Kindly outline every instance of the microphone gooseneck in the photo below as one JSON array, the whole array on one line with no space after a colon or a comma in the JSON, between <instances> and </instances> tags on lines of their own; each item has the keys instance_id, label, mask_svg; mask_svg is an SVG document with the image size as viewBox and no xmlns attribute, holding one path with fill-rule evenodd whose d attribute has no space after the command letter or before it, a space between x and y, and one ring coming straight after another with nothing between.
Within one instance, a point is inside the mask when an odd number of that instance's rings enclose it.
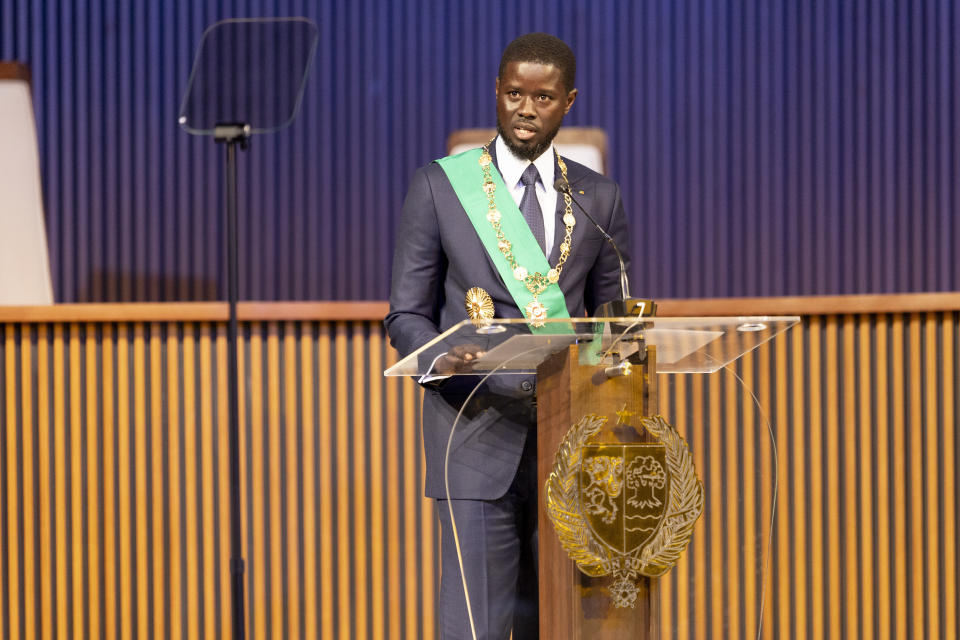
<instances>
[{"instance_id":1,"label":"microphone gooseneck","mask_svg":"<svg viewBox=\"0 0 960 640\"><path fill-rule=\"evenodd\" d=\"M554 182L554 189L559 193L567 194L580 210L607 241L613 249L619 261L620 275L620 285L622 300L626 300L630 297L628 275L622 255L613 239L607 232L587 211L573 194L572 190L568 182L562 176Z\"/></svg>"}]
</instances>

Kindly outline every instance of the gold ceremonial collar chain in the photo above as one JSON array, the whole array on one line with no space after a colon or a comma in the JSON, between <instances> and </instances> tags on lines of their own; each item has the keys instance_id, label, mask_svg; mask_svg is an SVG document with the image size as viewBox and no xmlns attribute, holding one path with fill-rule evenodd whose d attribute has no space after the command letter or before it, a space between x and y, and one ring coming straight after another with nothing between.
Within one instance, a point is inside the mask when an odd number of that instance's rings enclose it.
<instances>
[{"instance_id":1,"label":"gold ceremonial collar chain","mask_svg":"<svg viewBox=\"0 0 960 640\"><path fill-rule=\"evenodd\" d=\"M492 140L483 146L479 161L484 177L483 188L488 198L488 209L487 218L495 232L498 240L498 247L511 268L514 277L525 285L534 298L525 308L527 317L535 327L543 326L548 310L538 299L551 283L557 283L572 246L571 235L576 222L572 210L572 199L568 193L563 193L565 208L563 219L565 227L565 237L560 246L560 255L555 266L544 275L539 272L529 273L528 269L518 263L512 251L512 244L506 237L500 225L501 215L496 206L495 199L496 185L493 180L491 170L492 158L489 152L489 146ZM554 149L563 180L567 183L567 167L558 152Z\"/></svg>"}]
</instances>

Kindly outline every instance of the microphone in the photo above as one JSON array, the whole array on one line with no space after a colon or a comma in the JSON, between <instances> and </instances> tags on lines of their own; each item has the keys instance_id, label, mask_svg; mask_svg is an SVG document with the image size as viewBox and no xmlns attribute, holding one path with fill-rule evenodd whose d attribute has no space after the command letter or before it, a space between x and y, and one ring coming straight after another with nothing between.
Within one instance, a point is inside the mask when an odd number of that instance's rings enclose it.
<instances>
[{"instance_id":1,"label":"microphone","mask_svg":"<svg viewBox=\"0 0 960 640\"><path fill-rule=\"evenodd\" d=\"M613 239L601 225L591 216L574 195L568 182L561 176L554 182L554 189L558 192L569 196L580 210L607 241L615 252L619 262L621 299L602 304L597 311L597 315L601 317L634 316L650 316L654 315L656 307L652 300L635 299L630 297L628 275L622 255Z\"/></svg>"}]
</instances>

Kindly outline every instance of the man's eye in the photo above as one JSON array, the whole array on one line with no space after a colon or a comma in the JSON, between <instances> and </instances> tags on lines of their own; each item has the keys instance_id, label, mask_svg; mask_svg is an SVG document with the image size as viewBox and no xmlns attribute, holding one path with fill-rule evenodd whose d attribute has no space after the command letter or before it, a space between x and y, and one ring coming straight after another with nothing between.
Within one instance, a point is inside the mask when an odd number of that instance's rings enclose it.
<instances>
[{"instance_id":1,"label":"man's eye","mask_svg":"<svg viewBox=\"0 0 960 640\"><path fill-rule=\"evenodd\" d=\"M519 95L519 91L517 90L512 90L507 93L512 97L518 97Z\"/></svg>"}]
</instances>

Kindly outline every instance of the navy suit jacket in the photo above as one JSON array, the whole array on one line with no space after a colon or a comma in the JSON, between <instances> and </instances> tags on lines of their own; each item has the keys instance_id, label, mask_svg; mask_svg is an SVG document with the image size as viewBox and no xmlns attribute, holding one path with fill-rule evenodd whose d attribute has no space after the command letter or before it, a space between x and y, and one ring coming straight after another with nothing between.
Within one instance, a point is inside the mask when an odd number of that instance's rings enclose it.
<instances>
[{"instance_id":1,"label":"navy suit jacket","mask_svg":"<svg viewBox=\"0 0 960 640\"><path fill-rule=\"evenodd\" d=\"M384 322L392 344L404 358L468 316L465 309L466 290L480 286L492 296L497 318L523 318L440 165L434 162L415 171L402 211L395 247L389 313ZM512 483L528 433L537 426L534 407L535 376L492 375L465 408L452 442L448 473L451 498L493 500L503 496ZM582 317L603 303L620 297L618 261L611 247L574 204L576 223L572 235L572 249L559 279L570 317ZM454 376L439 383L425 385L422 420L426 467L426 496L445 498L444 461L450 429L468 393L480 379L475 376ZM619 187L614 181L565 158L571 189L587 211L611 234L627 261L629 237ZM555 265L564 233L564 197L558 194L555 240L548 262Z\"/></svg>"}]
</instances>

